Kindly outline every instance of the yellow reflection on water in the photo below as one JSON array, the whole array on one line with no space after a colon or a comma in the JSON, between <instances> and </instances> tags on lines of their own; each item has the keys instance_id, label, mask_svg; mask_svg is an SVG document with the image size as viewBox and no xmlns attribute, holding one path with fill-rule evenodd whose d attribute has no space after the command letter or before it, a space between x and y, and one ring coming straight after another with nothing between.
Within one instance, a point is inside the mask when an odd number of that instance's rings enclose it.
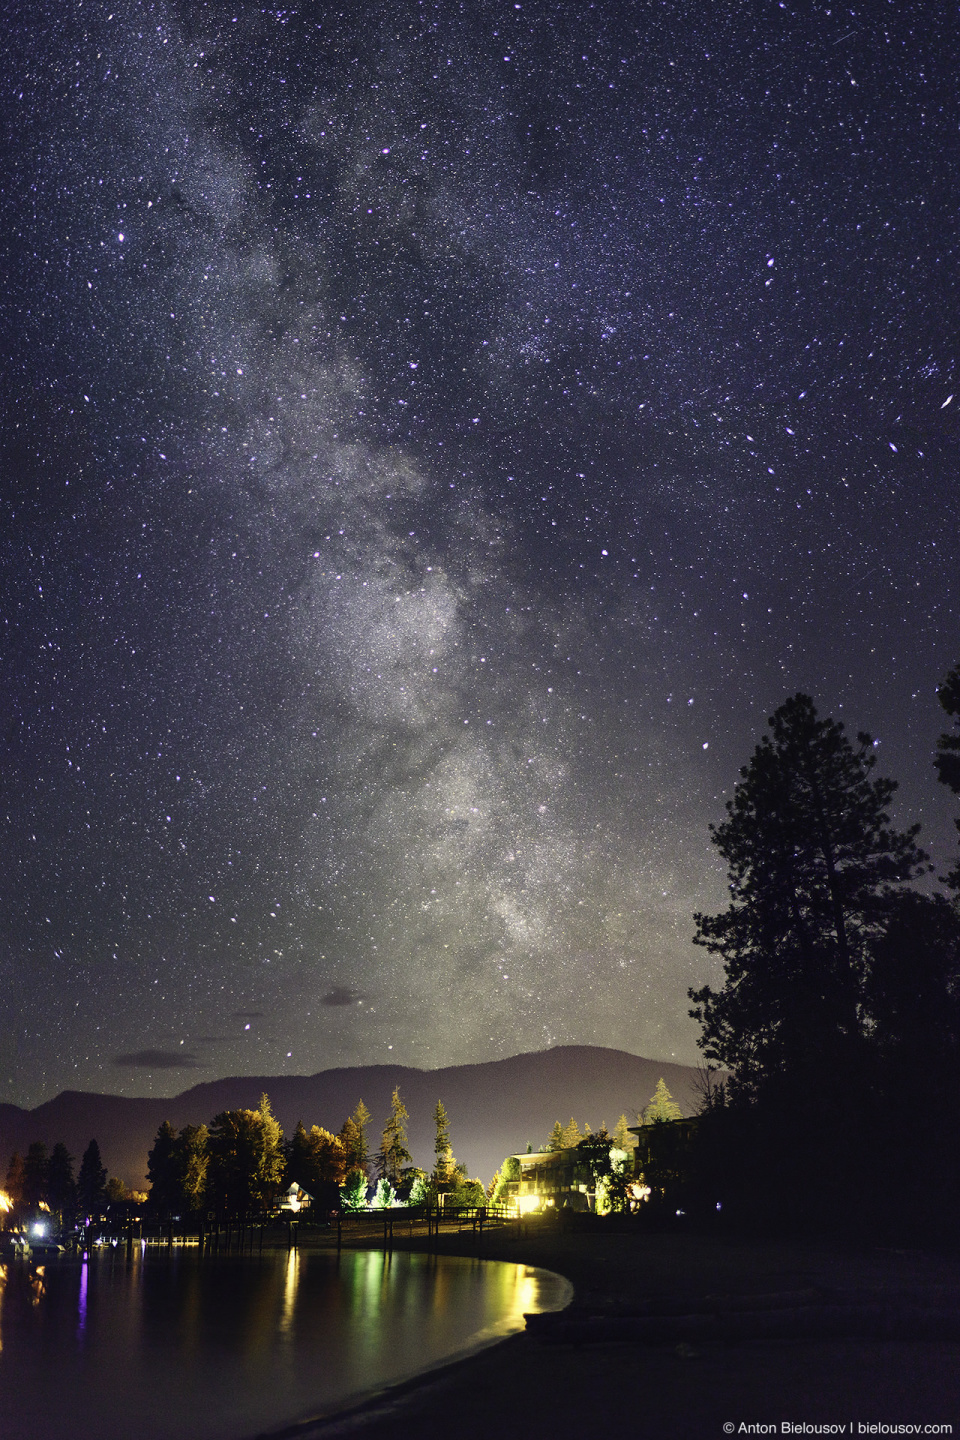
<instances>
[{"instance_id":1,"label":"yellow reflection on water","mask_svg":"<svg viewBox=\"0 0 960 1440\"><path fill-rule=\"evenodd\" d=\"M285 1270L283 1302L279 1328L282 1334L288 1335L292 1333L294 1323L296 1296L299 1274L299 1250L294 1247L289 1251Z\"/></svg>"}]
</instances>

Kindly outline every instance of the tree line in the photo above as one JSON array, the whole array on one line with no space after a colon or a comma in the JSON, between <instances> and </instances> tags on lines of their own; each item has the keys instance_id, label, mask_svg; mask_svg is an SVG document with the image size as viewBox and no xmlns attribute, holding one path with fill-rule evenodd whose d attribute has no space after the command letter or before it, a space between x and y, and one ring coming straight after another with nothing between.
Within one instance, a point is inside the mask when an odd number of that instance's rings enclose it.
<instances>
[{"instance_id":1,"label":"tree line","mask_svg":"<svg viewBox=\"0 0 960 1440\"><path fill-rule=\"evenodd\" d=\"M484 1204L485 1194L478 1181L471 1181L453 1155L449 1135L449 1118L441 1100L434 1111L436 1133L434 1169L429 1173L413 1165L406 1128L409 1115L396 1087L377 1151L371 1152L369 1134L371 1115L362 1098L336 1134L314 1123L308 1130L301 1120L287 1139L264 1094L257 1109L223 1110L208 1124L186 1125L178 1132L167 1120L160 1126L148 1157L149 1207L157 1216L194 1216L211 1211L223 1218L269 1212L293 1186L310 1196L316 1211L362 1210L372 1203L376 1208L430 1203L443 1193L455 1204Z\"/></svg>"},{"instance_id":2,"label":"tree line","mask_svg":"<svg viewBox=\"0 0 960 1440\"><path fill-rule=\"evenodd\" d=\"M682 1111L673 1098L662 1076L658 1081L653 1095L643 1109L635 1112L638 1126L682 1118ZM587 1121L582 1132L576 1119L572 1117L566 1126L557 1120L540 1150L555 1151L576 1148L584 1142L595 1141L596 1137ZM625 1111L620 1116L612 1132L608 1132L605 1122L597 1134L605 1136L613 1147L626 1152L634 1146Z\"/></svg>"},{"instance_id":3,"label":"tree line","mask_svg":"<svg viewBox=\"0 0 960 1440\"><path fill-rule=\"evenodd\" d=\"M32 1142L24 1156L14 1150L9 1162L4 1184L4 1192L12 1225L24 1224L47 1213L59 1228L68 1228L87 1217L100 1217L108 1204L128 1198L129 1193L120 1178L109 1177L102 1163L98 1142L93 1138L84 1153L78 1174L74 1175L74 1160L64 1142L57 1142L49 1153L44 1142Z\"/></svg>"},{"instance_id":4,"label":"tree line","mask_svg":"<svg viewBox=\"0 0 960 1440\"><path fill-rule=\"evenodd\" d=\"M722 1071L705 1095L689 1189L706 1204L722 1203L743 1222L946 1237L954 1235L960 1191L960 1097L960 862L938 877L919 843L919 823L900 828L890 816L897 783L876 775L876 744L867 732L850 739L841 723L819 715L811 697L797 693L778 709L740 776L722 823L711 827L712 841L727 865L729 903L719 914L697 914L695 942L722 963L723 982L690 989L691 1015L701 1025L700 1045L711 1068ZM960 664L938 689L939 702L955 726L938 740L933 763L938 779L956 796L960 790Z\"/></svg>"}]
</instances>

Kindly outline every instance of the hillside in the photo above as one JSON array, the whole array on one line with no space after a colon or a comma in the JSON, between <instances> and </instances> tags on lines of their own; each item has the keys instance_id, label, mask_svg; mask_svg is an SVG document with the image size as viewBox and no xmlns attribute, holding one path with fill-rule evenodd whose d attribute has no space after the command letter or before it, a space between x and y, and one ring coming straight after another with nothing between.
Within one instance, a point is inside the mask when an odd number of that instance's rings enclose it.
<instances>
[{"instance_id":1,"label":"hillside","mask_svg":"<svg viewBox=\"0 0 960 1440\"><path fill-rule=\"evenodd\" d=\"M92 1138L97 1138L106 1168L132 1185L143 1185L147 1155L159 1126L165 1118L178 1128L188 1123L209 1122L220 1110L256 1106L265 1090L286 1133L300 1120L336 1131L361 1097L372 1114L370 1133L374 1148L388 1111L393 1088L398 1085L410 1115L408 1130L414 1161L429 1170L433 1163L433 1110L441 1098L450 1116L452 1145L457 1158L486 1183L505 1155L543 1144L555 1120L587 1122L596 1130L605 1122L611 1129L623 1111L632 1124L662 1076L686 1114L696 1108L696 1070L692 1067L642 1058L619 1050L585 1046L564 1046L501 1060L427 1071L396 1065L330 1069L311 1076L230 1077L197 1085L170 1099L134 1098L67 1091L31 1111L0 1104L0 1163L4 1168L13 1149L23 1152L32 1141L65 1142L77 1161Z\"/></svg>"}]
</instances>

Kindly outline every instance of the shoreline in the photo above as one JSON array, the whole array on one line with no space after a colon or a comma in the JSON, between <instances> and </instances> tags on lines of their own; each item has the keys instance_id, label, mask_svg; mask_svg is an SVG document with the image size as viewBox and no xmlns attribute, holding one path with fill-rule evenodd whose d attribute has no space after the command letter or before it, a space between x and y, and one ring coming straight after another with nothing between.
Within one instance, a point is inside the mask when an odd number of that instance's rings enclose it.
<instances>
[{"instance_id":1,"label":"shoreline","mask_svg":"<svg viewBox=\"0 0 960 1440\"><path fill-rule=\"evenodd\" d=\"M387 1387L337 1412L258 1436L257 1440L321 1440L358 1433L366 1440L450 1440L490 1440L490 1435L579 1437L599 1427L627 1428L632 1437L666 1440L720 1436L724 1425L788 1424L844 1425L837 1433L856 1434L858 1424L949 1424L960 1435L960 1259L916 1251L847 1248L810 1241L777 1241L616 1229L586 1233L524 1222L486 1233L479 1248L473 1236L441 1236L437 1254L510 1261L559 1274L571 1282L573 1295L560 1324L542 1323ZM693 1335L692 1318L715 1313L748 1313L750 1324ZM765 1334L756 1316L811 1315L808 1333ZM854 1319L837 1333L817 1333L818 1317L843 1313ZM870 1333L873 1315L894 1317L895 1331ZM393 1249L424 1251L424 1239L395 1237ZM648 1316L643 1338L631 1332L632 1316ZM934 1317L925 1330L916 1323L925 1313ZM938 1318L956 1314L956 1330Z\"/></svg>"}]
</instances>

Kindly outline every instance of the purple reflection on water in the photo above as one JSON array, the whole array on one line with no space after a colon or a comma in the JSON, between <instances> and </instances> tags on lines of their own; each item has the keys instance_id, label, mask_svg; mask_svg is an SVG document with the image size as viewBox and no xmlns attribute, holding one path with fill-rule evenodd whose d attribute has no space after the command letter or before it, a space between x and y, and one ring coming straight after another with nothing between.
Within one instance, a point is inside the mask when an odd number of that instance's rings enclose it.
<instances>
[{"instance_id":1,"label":"purple reflection on water","mask_svg":"<svg viewBox=\"0 0 960 1440\"><path fill-rule=\"evenodd\" d=\"M524 1313L560 1307L569 1300L570 1286L558 1277L506 1263L377 1251L265 1253L261 1256L203 1256L195 1249L116 1248L77 1257L62 1256L45 1267L43 1291L36 1295L29 1266L10 1265L3 1294L4 1327L0 1363L0 1437L4 1440L67 1436L72 1440L106 1440L133 1435L139 1440L235 1440L241 1436L273 1432L342 1407L357 1397L524 1327Z\"/></svg>"},{"instance_id":2,"label":"purple reflection on water","mask_svg":"<svg viewBox=\"0 0 960 1440\"><path fill-rule=\"evenodd\" d=\"M88 1259L85 1253L81 1267L78 1306L77 1336L81 1338L86 1328L87 1310L88 1268Z\"/></svg>"}]
</instances>

